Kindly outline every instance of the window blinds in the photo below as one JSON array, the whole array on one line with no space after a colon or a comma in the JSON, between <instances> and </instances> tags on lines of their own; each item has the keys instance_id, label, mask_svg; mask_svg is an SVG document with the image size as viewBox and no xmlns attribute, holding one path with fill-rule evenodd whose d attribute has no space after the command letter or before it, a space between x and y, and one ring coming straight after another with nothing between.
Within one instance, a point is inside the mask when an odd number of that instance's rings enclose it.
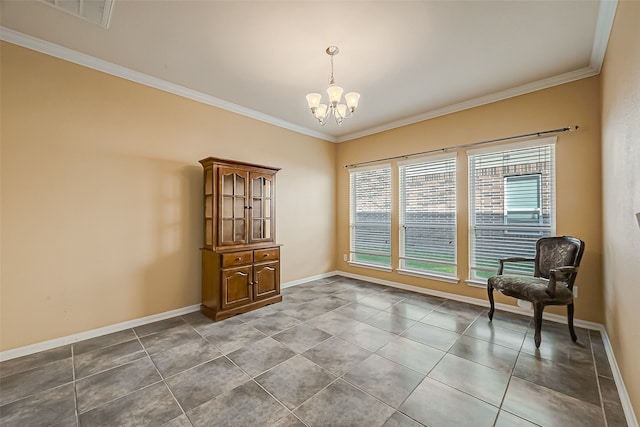
<instances>
[{"instance_id":1,"label":"window blinds","mask_svg":"<svg viewBox=\"0 0 640 427\"><path fill-rule=\"evenodd\" d=\"M446 155L400 165L400 269L453 277L457 275L456 264L456 155Z\"/></svg>"},{"instance_id":2,"label":"window blinds","mask_svg":"<svg viewBox=\"0 0 640 427\"><path fill-rule=\"evenodd\" d=\"M501 151L469 152L470 264L470 279L485 281L489 277L497 273L500 258L515 257L533 258L535 254L535 244L540 237L555 235L555 144L538 145L509 148L501 147ZM511 271L526 274L533 274L533 263L520 263L513 266Z\"/></svg>"},{"instance_id":3,"label":"window blinds","mask_svg":"<svg viewBox=\"0 0 640 427\"><path fill-rule=\"evenodd\" d=\"M379 167L363 169L355 169L350 171L350 234L351 238L350 253L350 262L390 267L391 263L391 169L389 165Z\"/></svg>"}]
</instances>

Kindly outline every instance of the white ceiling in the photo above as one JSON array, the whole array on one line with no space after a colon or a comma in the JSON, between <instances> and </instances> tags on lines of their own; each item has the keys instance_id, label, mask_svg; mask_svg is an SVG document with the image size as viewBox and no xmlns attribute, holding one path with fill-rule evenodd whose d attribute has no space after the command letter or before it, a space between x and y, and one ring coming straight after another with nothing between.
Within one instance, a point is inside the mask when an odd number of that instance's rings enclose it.
<instances>
[{"instance_id":1,"label":"white ceiling","mask_svg":"<svg viewBox=\"0 0 640 427\"><path fill-rule=\"evenodd\" d=\"M259 1L115 0L108 29L75 17L39 0L0 0L1 38L135 80L330 141L342 141L473 106L594 75L599 73L617 2L596 0L556 1L525 0L511 1L341 1ZM356 116L339 127L333 121L322 127L314 121L306 105L305 94L312 91L325 93L329 74L329 58L324 51L330 45L339 46L341 53L335 57L335 81L347 91L358 91L362 96Z\"/></svg>"}]
</instances>

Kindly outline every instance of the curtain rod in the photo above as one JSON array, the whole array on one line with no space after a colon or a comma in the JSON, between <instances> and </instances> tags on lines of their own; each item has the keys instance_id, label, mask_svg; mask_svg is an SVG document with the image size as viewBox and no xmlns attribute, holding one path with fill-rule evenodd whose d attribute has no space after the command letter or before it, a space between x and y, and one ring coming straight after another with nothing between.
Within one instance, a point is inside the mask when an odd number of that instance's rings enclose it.
<instances>
[{"instance_id":1,"label":"curtain rod","mask_svg":"<svg viewBox=\"0 0 640 427\"><path fill-rule=\"evenodd\" d=\"M374 160L345 165L345 168L349 168L368 164L391 160L404 159L411 157L438 152L446 152L452 150L454 150L499 142L510 140L526 138L535 136L538 137L545 135L570 131L574 131L579 129L578 125L550 130L542 131L526 134L507 137L464 144L451 147L447 147L414 153L390 157Z\"/></svg>"}]
</instances>

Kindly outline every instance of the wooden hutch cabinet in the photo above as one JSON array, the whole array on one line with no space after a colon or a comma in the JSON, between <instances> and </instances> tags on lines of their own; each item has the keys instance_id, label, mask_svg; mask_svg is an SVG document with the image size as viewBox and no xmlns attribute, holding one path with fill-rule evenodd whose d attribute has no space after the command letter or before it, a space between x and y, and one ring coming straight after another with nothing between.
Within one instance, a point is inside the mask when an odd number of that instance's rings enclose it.
<instances>
[{"instance_id":1,"label":"wooden hutch cabinet","mask_svg":"<svg viewBox=\"0 0 640 427\"><path fill-rule=\"evenodd\" d=\"M270 167L209 157L200 161L204 169L204 246L202 250L202 298L201 311L213 320L219 320L283 300L280 294L280 246L275 241L275 175L279 169Z\"/></svg>"}]
</instances>

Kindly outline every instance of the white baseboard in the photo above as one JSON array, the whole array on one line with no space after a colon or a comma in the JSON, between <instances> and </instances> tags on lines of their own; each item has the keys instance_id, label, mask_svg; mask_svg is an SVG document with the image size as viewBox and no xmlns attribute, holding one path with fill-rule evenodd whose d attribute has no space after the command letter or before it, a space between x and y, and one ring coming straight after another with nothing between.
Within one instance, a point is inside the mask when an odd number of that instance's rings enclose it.
<instances>
[{"instance_id":1,"label":"white baseboard","mask_svg":"<svg viewBox=\"0 0 640 427\"><path fill-rule=\"evenodd\" d=\"M61 346L71 344L80 341L136 327L199 310L200 304L194 305L132 320L119 323L83 332L41 342L0 352L0 362L55 348ZM338 272L333 271L301 279L287 282L282 284L280 288L285 288L294 286L316 280L333 276L338 274Z\"/></svg>"},{"instance_id":2,"label":"white baseboard","mask_svg":"<svg viewBox=\"0 0 640 427\"><path fill-rule=\"evenodd\" d=\"M312 276L305 278L287 282L281 284L281 290L289 287L295 286L312 281L322 279L340 274L340 273L336 271L331 271L333 272L329 272L317 275Z\"/></svg>"},{"instance_id":3,"label":"white baseboard","mask_svg":"<svg viewBox=\"0 0 640 427\"><path fill-rule=\"evenodd\" d=\"M404 284L341 271L337 271L336 274L351 278L368 281L374 283L424 294L431 295L481 306L488 308L489 304L487 300L423 288ZM500 310L525 315L533 315L533 310L524 309L516 306L500 303L495 303L495 307ZM596 330L601 330L602 324L578 319L574 319L574 325L582 328ZM543 313L543 319L561 323L566 323L566 317L551 313Z\"/></svg>"},{"instance_id":4,"label":"white baseboard","mask_svg":"<svg viewBox=\"0 0 640 427\"><path fill-rule=\"evenodd\" d=\"M37 343L0 352L0 361L4 361L47 350L61 346L92 338L140 326L173 317L194 312L199 310L200 304L190 306L127 321L79 333Z\"/></svg>"},{"instance_id":5,"label":"white baseboard","mask_svg":"<svg viewBox=\"0 0 640 427\"><path fill-rule=\"evenodd\" d=\"M620 371L616 361L612 346L605 328L602 324L600 330L602 337L604 346L613 376L614 381L616 385L627 423L628 427L638 427L638 421L636 417Z\"/></svg>"},{"instance_id":6,"label":"white baseboard","mask_svg":"<svg viewBox=\"0 0 640 427\"><path fill-rule=\"evenodd\" d=\"M191 313L199 310L200 304L194 305L123 322L84 332L0 352L0 361L4 361L92 338L140 326L180 315ZM488 303L486 300L433 290L341 271L333 271L301 279L287 282L281 285L283 289L316 280L327 278L337 275L397 288L487 307ZM604 346L625 415L629 427L638 427L637 421L608 336L605 327L601 324L593 322L575 319L573 324L580 327L600 331L602 335ZM497 309L520 314L532 315L532 311L506 304L495 303ZM564 316L544 312L543 318L556 322L565 322Z\"/></svg>"}]
</instances>

